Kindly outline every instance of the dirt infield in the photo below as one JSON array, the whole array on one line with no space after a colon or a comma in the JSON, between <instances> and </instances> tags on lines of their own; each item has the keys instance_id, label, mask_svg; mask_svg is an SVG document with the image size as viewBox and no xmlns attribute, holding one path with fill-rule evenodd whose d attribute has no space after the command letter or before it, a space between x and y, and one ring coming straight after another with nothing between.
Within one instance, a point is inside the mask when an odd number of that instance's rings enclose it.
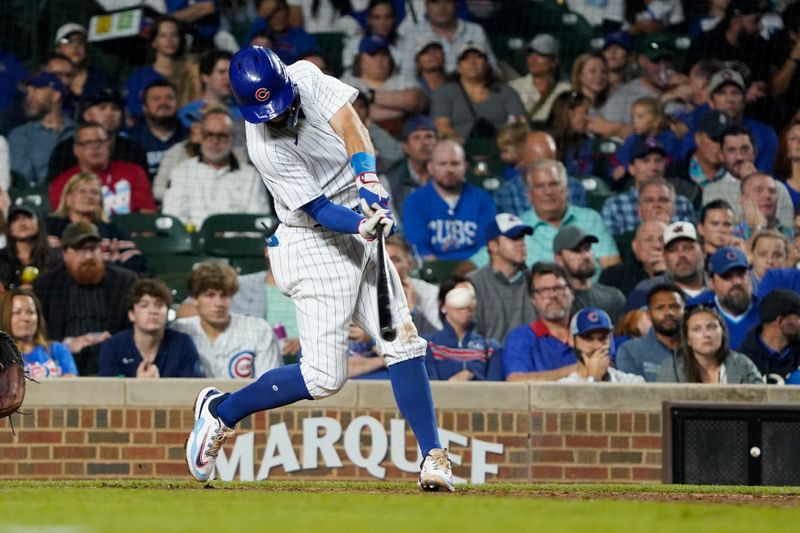
<instances>
[{"instance_id":1,"label":"dirt infield","mask_svg":"<svg viewBox=\"0 0 800 533\"><path fill-rule=\"evenodd\" d=\"M789 508L800 508L800 487L751 487L668 485L548 484L508 484L458 485L454 494L440 494L447 497L472 496L526 498L549 500L602 500L654 502L705 503L763 506L775 506ZM383 482L305 481L210 482L203 484L183 479L169 480L103 480L48 481L0 481L0 488L18 488L57 489L61 488L88 489L108 488L117 489L151 489L173 491L223 491L293 493L368 494L405 495L420 494L419 488L412 483Z\"/></svg>"},{"instance_id":2,"label":"dirt infield","mask_svg":"<svg viewBox=\"0 0 800 533\"><path fill-rule=\"evenodd\" d=\"M484 485L458 485L454 495L441 493L441 496L474 496L528 498L548 500L600 500L720 504L795 508L800 507L800 487L747 487L668 485L547 484L488 484ZM229 482L214 481L204 484L183 480L161 481L111 480L40 482L0 482L0 486L22 486L31 487L42 486L78 488L124 488L136 489L145 488L178 491L185 490L302 493L361 494L391 494L402 495L419 494L420 490L414 483L369 482L289 481Z\"/></svg>"}]
</instances>

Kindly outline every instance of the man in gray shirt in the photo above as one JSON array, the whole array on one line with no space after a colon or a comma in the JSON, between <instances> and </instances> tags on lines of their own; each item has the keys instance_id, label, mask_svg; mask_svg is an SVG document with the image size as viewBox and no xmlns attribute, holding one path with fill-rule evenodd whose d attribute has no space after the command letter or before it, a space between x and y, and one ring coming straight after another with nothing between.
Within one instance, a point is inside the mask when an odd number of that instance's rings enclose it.
<instances>
[{"instance_id":1,"label":"man in gray shirt","mask_svg":"<svg viewBox=\"0 0 800 533\"><path fill-rule=\"evenodd\" d=\"M565 268L570 275L570 282L574 295L572 310L572 315L585 307L597 307L608 313L614 323L622 317L625 304L625 297L619 289L597 283L592 283L592 279L596 272L596 265L591 247L593 243L599 242L597 236L585 233L578 225L567 225L561 227L553 241L553 251L556 263Z\"/></svg>"},{"instance_id":2,"label":"man in gray shirt","mask_svg":"<svg viewBox=\"0 0 800 533\"><path fill-rule=\"evenodd\" d=\"M647 311L652 323L652 327L647 335L624 343L617 349L616 366L621 371L642 376L648 382L655 382L662 362L669 359L679 343L680 325L685 305L682 291L676 285L665 283L652 286L647 295Z\"/></svg>"},{"instance_id":3,"label":"man in gray shirt","mask_svg":"<svg viewBox=\"0 0 800 533\"><path fill-rule=\"evenodd\" d=\"M506 213L499 213L486 229L487 247L491 262L483 267L470 273L468 277L475 287L477 304L474 319L477 331L485 337L495 339L502 343L510 330L522 324L536 321L536 313L529 296L528 283L524 261L528 257L524 236L533 234L533 229L514 215Z\"/></svg>"}]
</instances>

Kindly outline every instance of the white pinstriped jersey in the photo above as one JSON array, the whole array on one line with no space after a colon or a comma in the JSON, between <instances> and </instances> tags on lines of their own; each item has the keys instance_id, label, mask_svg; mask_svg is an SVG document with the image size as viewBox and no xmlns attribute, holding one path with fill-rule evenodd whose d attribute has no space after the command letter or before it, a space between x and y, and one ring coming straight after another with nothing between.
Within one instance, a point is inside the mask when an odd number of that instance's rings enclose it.
<instances>
[{"instance_id":1,"label":"white pinstriped jersey","mask_svg":"<svg viewBox=\"0 0 800 533\"><path fill-rule=\"evenodd\" d=\"M355 178L344 143L328 122L346 103L354 101L358 91L333 77L323 74L312 62L300 61L286 67L288 74L299 90L302 114L296 128L275 129L264 123L258 124L246 123L247 146L251 160L261 174L263 180L275 201L276 214L281 222L288 226L309 227L317 223L298 208L324 194L331 202L348 207L356 207L358 200L357 188L354 183Z\"/></svg>"},{"instance_id":2,"label":"white pinstriped jersey","mask_svg":"<svg viewBox=\"0 0 800 533\"><path fill-rule=\"evenodd\" d=\"M277 341L269 324L263 319L231 313L231 318L228 328L211 343L202 328L199 316L188 317L179 319L170 324L170 328L189 335L196 345L206 377L215 378L249 379L258 377L268 370L284 365Z\"/></svg>"}]
</instances>

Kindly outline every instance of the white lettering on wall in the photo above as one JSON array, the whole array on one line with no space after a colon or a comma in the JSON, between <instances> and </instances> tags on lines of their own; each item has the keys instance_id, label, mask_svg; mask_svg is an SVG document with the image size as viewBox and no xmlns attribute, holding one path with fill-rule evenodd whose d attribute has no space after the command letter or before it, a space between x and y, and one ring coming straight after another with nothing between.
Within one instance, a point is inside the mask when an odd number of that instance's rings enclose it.
<instances>
[{"instance_id":1,"label":"white lettering on wall","mask_svg":"<svg viewBox=\"0 0 800 533\"><path fill-rule=\"evenodd\" d=\"M343 433L341 424L336 418L324 417L303 419L302 470L309 470L321 467L338 468L344 466L334 446L343 438L343 446L348 460L374 477L380 479L385 478L386 470L382 465L388 454L390 463L402 472L417 473L421 462L421 453L417 447L416 460L409 461L406 455L406 422L400 419L391 419L389 436L379 420L368 416L354 418ZM294 449L285 423L270 425L267 442L255 480L268 479L272 467L281 467L288 473L302 469ZM254 479L254 432L239 434L229 456L221 449L216 466L216 474L222 481L233 481L238 469L240 481L250 481ZM486 475L497 475L498 465L489 463L488 454L503 455L504 445L472 438L471 443L471 463L470 482L477 484L486 483ZM440 428L439 434L442 445L448 448L451 461L455 465L462 465L462 456L454 451L454 447L466 448L470 443L470 437ZM366 447L361 446L362 435L371 439L370 453L365 456ZM455 477L456 483L465 483L466 479Z\"/></svg>"}]
</instances>

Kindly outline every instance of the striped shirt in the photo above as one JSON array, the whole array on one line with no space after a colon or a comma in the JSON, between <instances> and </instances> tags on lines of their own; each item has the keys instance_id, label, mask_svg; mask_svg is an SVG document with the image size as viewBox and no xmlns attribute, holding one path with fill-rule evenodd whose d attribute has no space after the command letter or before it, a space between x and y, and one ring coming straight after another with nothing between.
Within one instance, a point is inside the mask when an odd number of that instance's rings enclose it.
<instances>
[{"instance_id":1,"label":"striped shirt","mask_svg":"<svg viewBox=\"0 0 800 533\"><path fill-rule=\"evenodd\" d=\"M302 206L323 195L336 204L351 207L357 206L358 198L354 174L349 164L349 157L343 140L333 129L328 121L346 104L354 101L359 92L333 77L325 75L314 65L306 61L299 61L287 67L288 74L299 90L302 113L297 127L273 128L266 123L256 124L246 122L247 142L250 159L259 171L265 184L275 200L276 213L280 221L287 226L312 227L317 222L300 210Z\"/></svg>"}]
</instances>

